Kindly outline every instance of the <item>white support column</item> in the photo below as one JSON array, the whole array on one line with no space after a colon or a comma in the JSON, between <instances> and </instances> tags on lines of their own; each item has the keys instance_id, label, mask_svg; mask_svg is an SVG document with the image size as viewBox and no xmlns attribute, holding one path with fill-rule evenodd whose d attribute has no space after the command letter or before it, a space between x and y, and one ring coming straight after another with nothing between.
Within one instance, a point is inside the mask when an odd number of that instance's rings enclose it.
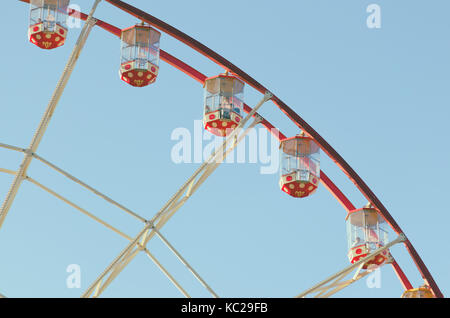
<instances>
[{"instance_id":1,"label":"white support column","mask_svg":"<svg viewBox=\"0 0 450 318\"><path fill-rule=\"evenodd\" d=\"M69 79L75 66L81 51L92 28L96 24L96 20L92 17L98 5L101 0L96 0L85 23L60 79L57 85L45 112L29 146L25 153L23 160L0 210L0 228L1 228L15 198L22 182L27 173L27 171L32 160L32 155L37 149L44 135L56 107Z\"/></svg>"},{"instance_id":2,"label":"white support column","mask_svg":"<svg viewBox=\"0 0 450 318\"><path fill-rule=\"evenodd\" d=\"M174 278L162 265L156 258L154 255L149 252L147 248L145 248L144 251L146 254L154 263L166 276L182 294L187 298L191 298L190 296Z\"/></svg>"},{"instance_id":3,"label":"white support column","mask_svg":"<svg viewBox=\"0 0 450 318\"><path fill-rule=\"evenodd\" d=\"M100 296L100 295L112 282L122 271L137 255L141 249L140 247L136 247L134 248L127 252L127 253L121 261L121 262L117 264L113 270L108 278L104 280L101 286L97 286L96 292L93 297L96 298Z\"/></svg>"},{"instance_id":4,"label":"white support column","mask_svg":"<svg viewBox=\"0 0 450 318\"><path fill-rule=\"evenodd\" d=\"M123 262L126 257L131 251L139 242L141 238L152 226L151 224L147 224L139 233L122 251L112 262L101 274L89 287L83 294L82 297L86 298L91 296L93 292L102 281L118 266Z\"/></svg>"},{"instance_id":5,"label":"white support column","mask_svg":"<svg viewBox=\"0 0 450 318\"><path fill-rule=\"evenodd\" d=\"M220 298L203 279L182 256L167 240L156 228L152 228L156 234L163 242L177 257L191 272L198 281L212 294L214 298Z\"/></svg>"}]
</instances>

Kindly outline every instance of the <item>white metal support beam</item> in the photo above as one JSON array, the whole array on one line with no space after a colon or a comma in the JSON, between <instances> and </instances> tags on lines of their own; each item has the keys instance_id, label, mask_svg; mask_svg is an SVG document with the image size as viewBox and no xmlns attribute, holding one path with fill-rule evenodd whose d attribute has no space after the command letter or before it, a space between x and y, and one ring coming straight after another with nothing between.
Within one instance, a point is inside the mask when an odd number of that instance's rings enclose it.
<instances>
[{"instance_id":1,"label":"white metal support beam","mask_svg":"<svg viewBox=\"0 0 450 318\"><path fill-rule=\"evenodd\" d=\"M19 152L25 153L26 151L26 149L21 148L14 146L2 143L0 143L0 147L3 148Z\"/></svg>"},{"instance_id":2,"label":"white metal support beam","mask_svg":"<svg viewBox=\"0 0 450 318\"><path fill-rule=\"evenodd\" d=\"M156 234L163 242L177 257L189 270L200 283L212 294L214 298L219 298L219 297L204 280L193 268L182 256L171 244L156 228L153 228Z\"/></svg>"},{"instance_id":3,"label":"white metal support beam","mask_svg":"<svg viewBox=\"0 0 450 318\"><path fill-rule=\"evenodd\" d=\"M302 293L295 298L302 298L312 294L318 293L315 297L327 297L337 292L353 283L368 274L371 271L368 271L361 273L362 266L368 261L375 256L379 254L385 250L399 243L404 242L406 238L404 234L400 234L395 240L376 250L374 252L363 258L339 272L335 274ZM357 270L352 279L344 282L340 281L356 269ZM329 291L332 287L334 289ZM327 295L325 293L328 291Z\"/></svg>"},{"instance_id":4,"label":"white metal support beam","mask_svg":"<svg viewBox=\"0 0 450 318\"><path fill-rule=\"evenodd\" d=\"M37 149L44 135L52 116L70 77L75 66L82 49L91 30L98 20L92 17L98 5L101 0L95 0L94 4L84 25L77 41L59 81L38 127L34 135L29 147L26 151L23 160L4 201L0 209L0 228L2 226L16 196L22 182L27 173L27 171L32 160L32 155Z\"/></svg>"},{"instance_id":5,"label":"white metal support beam","mask_svg":"<svg viewBox=\"0 0 450 318\"><path fill-rule=\"evenodd\" d=\"M355 276L351 279L346 281L341 282L340 284L336 286L330 291L322 296L320 297L323 298L327 298L338 292L343 289L347 287L353 283L361 279L372 272L374 270L367 270Z\"/></svg>"},{"instance_id":6,"label":"white metal support beam","mask_svg":"<svg viewBox=\"0 0 450 318\"><path fill-rule=\"evenodd\" d=\"M147 248L145 248L144 251L145 253L154 263L167 277L182 294L187 298L191 298L191 297L182 287L174 278L162 265L156 258L154 255L149 252Z\"/></svg>"},{"instance_id":7,"label":"white metal support beam","mask_svg":"<svg viewBox=\"0 0 450 318\"><path fill-rule=\"evenodd\" d=\"M134 217L145 224L146 219L135 212L127 208L121 204L104 194L75 177L74 176L48 161L35 153L33 153L32 156L46 165L78 184L90 191L96 195L102 198L106 201L115 206Z\"/></svg>"},{"instance_id":8,"label":"white metal support beam","mask_svg":"<svg viewBox=\"0 0 450 318\"><path fill-rule=\"evenodd\" d=\"M91 213L64 197L47 187L30 177L26 176L25 179L26 180L32 183L40 188L45 191L51 194L57 198L62 201L81 212L82 213L87 216L111 230L117 234L130 241L132 240L132 238L118 229L97 217Z\"/></svg>"},{"instance_id":9,"label":"white metal support beam","mask_svg":"<svg viewBox=\"0 0 450 318\"><path fill-rule=\"evenodd\" d=\"M144 223L146 222L146 219L130 209L126 207L94 188L72 175L68 172L64 170L52 163L35 153L31 153L32 157L40 161L44 164L76 183L113 205ZM3 148L20 152L26 153L28 150L14 146L0 143L0 148ZM0 172L10 173L11 170L0 168ZM15 170L12 174L16 174Z\"/></svg>"},{"instance_id":10,"label":"white metal support beam","mask_svg":"<svg viewBox=\"0 0 450 318\"><path fill-rule=\"evenodd\" d=\"M112 274L116 268L119 268L121 264L125 261L137 244L139 244L139 241L141 238L152 225L148 223L138 234L122 251L112 262L100 275L88 288L82 295L83 299L89 297L93 294L94 290L101 290L102 282ZM97 296L100 294L96 295Z\"/></svg>"},{"instance_id":11,"label":"white metal support beam","mask_svg":"<svg viewBox=\"0 0 450 318\"><path fill-rule=\"evenodd\" d=\"M17 172L13 170L8 169L0 168L0 172L6 173L8 174L15 175Z\"/></svg>"},{"instance_id":12,"label":"white metal support beam","mask_svg":"<svg viewBox=\"0 0 450 318\"><path fill-rule=\"evenodd\" d=\"M28 181L33 184L45 191L54 196L65 203L79 211L90 218L116 233L117 234L130 241L133 239L118 229L99 218L94 215L66 198L40 183L34 179L28 176L24 176L24 180ZM17 173L12 170L0 168L0 172L2 172L14 175Z\"/></svg>"},{"instance_id":13,"label":"white metal support beam","mask_svg":"<svg viewBox=\"0 0 450 318\"><path fill-rule=\"evenodd\" d=\"M122 260L115 267L109 276L109 277L104 280L102 284L96 287L96 292L94 295L95 298L99 297L99 296L112 282L121 272L137 255L141 249L139 246L137 246L127 252Z\"/></svg>"}]
</instances>

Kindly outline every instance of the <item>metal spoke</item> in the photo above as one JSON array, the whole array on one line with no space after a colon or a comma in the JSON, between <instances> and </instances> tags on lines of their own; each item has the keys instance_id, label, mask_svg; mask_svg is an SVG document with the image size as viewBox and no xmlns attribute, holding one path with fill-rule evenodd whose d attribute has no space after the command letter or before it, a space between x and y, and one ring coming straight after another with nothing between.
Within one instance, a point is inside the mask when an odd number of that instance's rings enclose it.
<instances>
[{"instance_id":1,"label":"metal spoke","mask_svg":"<svg viewBox=\"0 0 450 318\"><path fill-rule=\"evenodd\" d=\"M144 251L145 253L155 264L167 277L182 294L187 298L191 298L190 296L182 287L173 277L162 265L156 258L154 255L149 252L147 248L145 248Z\"/></svg>"},{"instance_id":2,"label":"metal spoke","mask_svg":"<svg viewBox=\"0 0 450 318\"><path fill-rule=\"evenodd\" d=\"M146 222L146 219L112 199L104 194L97 190L60 168L46 160L33 152L32 156L43 163L65 176L71 180L87 189L98 196L134 217L143 222Z\"/></svg>"},{"instance_id":3,"label":"metal spoke","mask_svg":"<svg viewBox=\"0 0 450 318\"><path fill-rule=\"evenodd\" d=\"M81 207L65 198L49 188L43 185L37 181L30 177L25 177L26 180L34 184L45 191L51 194L57 198L71 206L92 219L118 234L131 242L132 238L124 233L118 229L107 223Z\"/></svg>"},{"instance_id":4,"label":"metal spoke","mask_svg":"<svg viewBox=\"0 0 450 318\"><path fill-rule=\"evenodd\" d=\"M152 228L156 234L163 242L177 257L191 272L200 283L213 295L213 297L217 298L219 297L203 279L193 268L182 256L170 243L156 228Z\"/></svg>"}]
</instances>

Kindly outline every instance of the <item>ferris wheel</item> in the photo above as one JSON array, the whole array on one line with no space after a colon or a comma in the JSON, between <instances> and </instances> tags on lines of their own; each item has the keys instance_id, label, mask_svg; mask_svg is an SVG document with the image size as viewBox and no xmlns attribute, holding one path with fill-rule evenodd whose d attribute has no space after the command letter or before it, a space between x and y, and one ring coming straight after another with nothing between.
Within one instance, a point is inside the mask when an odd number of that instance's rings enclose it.
<instances>
[{"instance_id":1,"label":"ferris wheel","mask_svg":"<svg viewBox=\"0 0 450 318\"><path fill-rule=\"evenodd\" d=\"M312 196L321 185L342 205L346 212L349 266L341 270L296 296L301 297L329 297L365 277L378 267L388 265L392 267L405 290L403 298L442 298L443 294L411 242L386 208L363 180L323 137L318 134L309 124L278 97L252 77L220 55L181 31L149 14L120 0L104 0L115 7L131 15L141 22L123 29L93 17L101 0L95 0L89 14L77 11L69 7L70 0L20 0L30 4L30 23L28 27L28 38L31 43L45 50L52 50L64 45L69 32L66 22L67 16L79 18L85 23L39 125L27 149L0 143L0 147L23 154L23 160L17 172L0 167L0 172L12 175L14 179L0 208L0 231L24 180L34 184L130 242L84 292L81 297L99 297L112 282L139 253L145 253L167 277L183 296L192 297L151 252L147 245L154 237L159 238L214 298L219 296L194 268L160 231L172 217L194 194L206 180L247 135L258 125L267 129L280 143L280 164L279 189L286 193L286 198L301 202L302 198ZM165 62L204 86L203 117L203 128L212 134L223 138L223 142L180 187L176 192L151 219L147 219L118 202L37 154L38 148L91 30L98 27L118 37L121 42L121 59L119 67L119 77L125 84L141 89L157 81L160 60ZM27 175L32 160L37 160L115 206L142 223L142 230L133 238ZM170 36L199 53L225 70L222 74L205 75L160 47L161 36ZM357 208L320 167L320 154L328 156L345 174L369 204ZM423 280L423 285L414 288L390 252L390 248L398 244L404 246L415 264ZM296 136L286 136L258 112L266 103L276 107L299 128ZM261 94L261 99L253 108L245 103L244 90L247 85ZM392 229L398 236L390 241L387 233Z\"/></svg>"}]
</instances>

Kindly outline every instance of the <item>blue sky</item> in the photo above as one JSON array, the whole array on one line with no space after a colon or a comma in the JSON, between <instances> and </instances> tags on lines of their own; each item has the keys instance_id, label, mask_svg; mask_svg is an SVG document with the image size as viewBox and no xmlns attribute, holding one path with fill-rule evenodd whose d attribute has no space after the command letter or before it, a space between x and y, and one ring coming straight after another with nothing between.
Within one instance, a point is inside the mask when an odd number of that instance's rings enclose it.
<instances>
[{"instance_id":1,"label":"blue sky","mask_svg":"<svg viewBox=\"0 0 450 318\"><path fill-rule=\"evenodd\" d=\"M448 1L292 1L228 1L226 8L219 2L202 0L149 2L135 0L130 3L175 26L222 55L262 83L282 99L319 132L355 169L389 210L413 243L445 295L450 293L450 258L446 252L450 243L447 233L450 220L447 196L450 173L448 141L450 52L448 12L450 8ZM345 211L323 187L308 199L293 199L279 190L277 174L260 175L260 163L222 165L161 231L221 297L292 297L348 265L345 220ZM170 137L175 128L183 127L193 131L194 121L202 119L202 86L162 61L156 84L139 89L128 86L118 78L120 40L97 27L92 32L37 153L147 218L155 214L199 164L174 164L170 155L175 142ZM78 297L126 245L127 241L31 184L24 182L0 233L0 292L11 297ZM28 5L8 0L1 26L8 31L2 45L0 142L24 147L28 146L80 31L72 28L66 45L53 51L44 51L27 42ZM142 229L140 223L37 162L32 162L29 175L134 237ZM145 255L139 255L104 293L103 297L177 297L182 296ZM391 268L386 265L381 271L381 288L368 288L363 279L337 295L341 297L400 297L402 288ZM192 296L203 297L209 294L156 238L148 246ZM206 59L163 33L160 46L210 77L224 71ZM322 155L322 168L358 207L366 201L330 159ZM124 29L138 21L106 3L101 3L95 16ZM261 113L289 136L298 133L297 129L272 103L263 106ZM421 284L420 276L404 247L396 246L391 250L415 287ZM381 29L368 29L366 7L372 3L380 4L382 19ZM68 264L81 265L82 289L66 288ZM0 149L0 168L18 169L22 155ZM3 201L12 180L12 176L0 174L0 194ZM247 87L245 100L252 106L262 97ZM91 1L77 0L84 12L89 11Z\"/></svg>"}]
</instances>

